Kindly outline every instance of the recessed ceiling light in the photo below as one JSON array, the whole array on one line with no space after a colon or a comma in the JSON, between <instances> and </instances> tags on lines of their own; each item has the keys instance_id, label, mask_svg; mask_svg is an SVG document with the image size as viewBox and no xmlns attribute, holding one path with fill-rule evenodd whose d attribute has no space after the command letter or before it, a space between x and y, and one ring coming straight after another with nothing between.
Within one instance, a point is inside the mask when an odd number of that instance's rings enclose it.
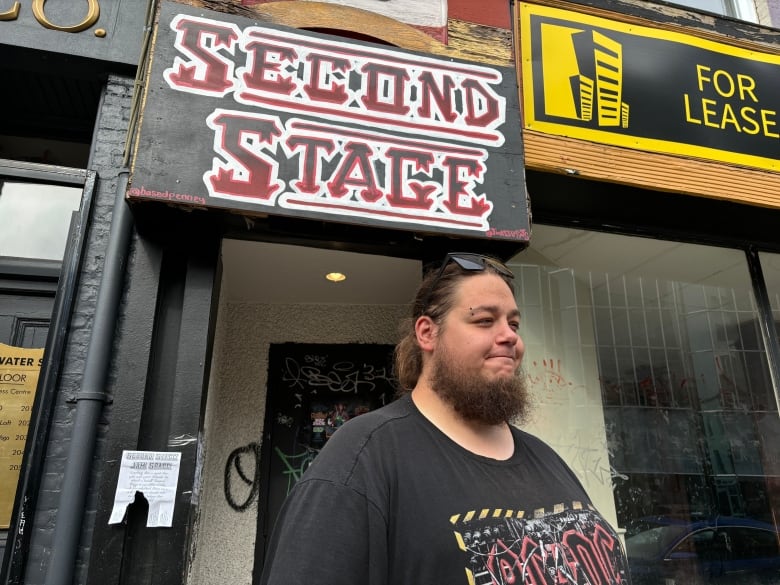
<instances>
[{"instance_id":1,"label":"recessed ceiling light","mask_svg":"<svg viewBox=\"0 0 780 585\"><path fill-rule=\"evenodd\" d=\"M327 274L326 273L325 278L328 280L334 282L340 282L345 280L346 279L346 275L342 273L338 272L331 272Z\"/></svg>"}]
</instances>

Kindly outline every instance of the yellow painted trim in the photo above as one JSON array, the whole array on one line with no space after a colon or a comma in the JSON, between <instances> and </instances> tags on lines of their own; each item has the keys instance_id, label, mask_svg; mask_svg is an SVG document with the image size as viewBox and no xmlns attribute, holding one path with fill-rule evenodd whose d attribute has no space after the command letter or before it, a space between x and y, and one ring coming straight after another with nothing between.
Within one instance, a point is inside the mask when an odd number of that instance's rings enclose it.
<instances>
[{"instance_id":1,"label":"yellow painted trim","mask_svg":"<svg viewBox=\"0 0 780 585\"><path fill-rule=\"evenodd\" d=\"M593 180L636 186L667 192L680 193L776 209L780 209L780 174L758 169L741 167L705 160L662 154L650 153L530 131L525 131L524 136L524 151L526 167L530 169Z\"/></svg>"},{"instance_id":2,"label":"yellow painted trim","mask_svg":"<svg viewBox=\"0 0 780 585\"><path fill-rule=\"evenodd\" d=\"M695 157L730 164L742 165L776 172L780 171L780 160L734 152L715 149L688 144L621 135L593 129L586 129L557 124L538 121L530 122L526 119L525 129L564 137L590 141L620 147L662 154Z\"/></svg>"}]
</instances>

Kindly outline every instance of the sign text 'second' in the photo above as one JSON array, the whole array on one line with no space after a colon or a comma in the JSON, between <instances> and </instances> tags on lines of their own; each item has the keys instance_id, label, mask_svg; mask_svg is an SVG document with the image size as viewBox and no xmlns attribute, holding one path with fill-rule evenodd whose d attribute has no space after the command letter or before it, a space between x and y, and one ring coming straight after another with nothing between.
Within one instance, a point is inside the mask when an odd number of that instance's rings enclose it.
<instances>
[{"instance_id":1,"label":"sign text 'second'","mask_svg":"<svg viewBox=\"0 0 780 585\"><path fill-rule=\"evenodd\" d=\"M501 74L494 69L458 65L443 66L441 62L418 57L411 59L367 46L319 40L308 36L256 26L242 30L235 24L179 14L170 25L176 32L175 46L182 54L163 75L169 85L176 90L221 97L232 93L237 103L273 108L293 113L315 114L324 118L445 138L463 139L474 143L498 146L504 142L504 136L496 130L505 122L504 99L492 87L501 81Z\"/></svg>"}]
</instances>

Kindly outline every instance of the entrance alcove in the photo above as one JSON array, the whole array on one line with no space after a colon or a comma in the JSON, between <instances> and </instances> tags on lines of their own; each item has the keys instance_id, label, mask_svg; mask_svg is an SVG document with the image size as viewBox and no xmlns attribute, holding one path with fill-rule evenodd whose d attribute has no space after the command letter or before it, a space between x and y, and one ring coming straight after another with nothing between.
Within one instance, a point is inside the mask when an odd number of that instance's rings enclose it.
<instances>
[{"instance_id":1,"label":"entrance alcove","mask_svg":"<svg viewBox=\"0 0 780 585\"><path fill-rule=\"evenodd\" d=\"M204 426L205 451L194 554L188 583L251 583L252 573L260 568L256 561L256 540L268 535L257 534L258 513L264 513L266 494L261 486L260 450L268 435L264 431L269 371L269 350L272 344L292 343L319 344L395 344L399 320L406 316L422 271L421 263L415 260L283 244L225 240L222 246L223 274ZM338 271L347 277L341 282L327 281L326 273Z\"/></svg>"}]
</instances>

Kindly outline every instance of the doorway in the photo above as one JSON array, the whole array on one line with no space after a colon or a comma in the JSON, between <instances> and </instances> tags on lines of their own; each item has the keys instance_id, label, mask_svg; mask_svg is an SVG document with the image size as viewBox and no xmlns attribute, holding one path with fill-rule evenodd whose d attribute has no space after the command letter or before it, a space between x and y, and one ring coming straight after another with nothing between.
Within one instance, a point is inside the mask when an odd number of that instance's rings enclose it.
<instances>
[{"instance_id":1,"label":"doorway","mask_svg":"<svg viewBox=\"0 0 780 585\"><path fill-rule=\"evenodd\" d=\"M34 261L20 262L0 261L0 462L3 466L0 470L0 560L3 560L16 492L22 465L22 458L28 435L37 382L53 309L59 268L47 270L48 266L34 270ZM37 276L30 276L30 272L37 272Z\"/></svg>"},{"instance_id":2,"label":"doorway","mask_svg":"<svg viewBox=\"0 0 780 585\"><path fill-rule=\"evenodd\" d=\"M272 345L297 344L364 347L391 346L396 342L398 323L409 313L409 304L422 274L421 261L384 256L284 244L226 240L222 244L223 275L204 425L205 452L194 558L190 567L190 583L215 584L229 581L248 585L260 571L262 562L263 530L258 531L259 514L267 514L268 496L261 484L261 450L272 429L266 428L266 409L272 400L274 376L270 371ZM347 278L336 282L326 279L326 275L337 271Z\"/></svg>"}]
</instances>

